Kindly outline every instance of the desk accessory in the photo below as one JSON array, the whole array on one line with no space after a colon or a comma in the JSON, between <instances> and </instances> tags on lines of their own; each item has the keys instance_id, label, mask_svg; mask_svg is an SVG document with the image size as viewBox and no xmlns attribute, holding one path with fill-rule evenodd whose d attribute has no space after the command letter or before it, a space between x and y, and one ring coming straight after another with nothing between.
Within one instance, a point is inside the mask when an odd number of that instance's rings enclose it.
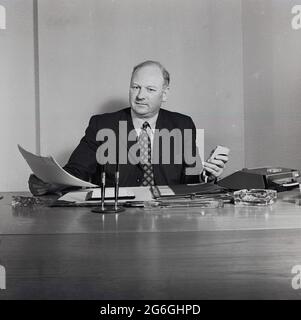
<instances>
[{"instance_id":1,"label":"desk accessory","mask_svg":"<svg viewBox=\"0 0 301 320\"><path fill-rule=\"evenodd\" d=\"M48 206L52 204L53 203L53 199L52 198L44 197L24 196L12 196L12 200L11 204L13 208L20 207L25 207L44 206Z\"/></svg>"},{"instance_id":2,"label":"desk accessory","mask_svg":"<svg viewBox=\"0 0 301 320\"><path fill-rule=\"evenodd\" d=\"M105 167L103 170L101 180L101 204L100 206L93 209L91 211L95 213L100 213L104 214L109 213L116 213L123 212L125 209L122 207L118 206L119 185L119 166L117 163L116 168L115 174L114 195L114 205L112 206L105 206Z\"/></svg>"},{"instance_id":3,"label":"desk accessory","mask_svg":"<svg viewBox=\"0 0 301 320\"><path fill-rule=\"evenodd\" d=\"M220 199L204 198L202 199L170 199L147 201L129 201L124 203L125 207L137 208L138 207L148 209L158 209L181 208L222 208L224 205L224 201Z\"/></svg>"},{"instance_id":4,"label":"desk accessory","mask_svg":"<svg viewBox=\"0 0 301 320\"><path fill-rule=\"evenodd\" d=\"M265 206L273 204L276 201L277 197L277 192L276 190L256 189L252 189L248 190L246 189L242 189L244 190L235 191L234 194L234 201L235 205L240 206Z\"/></svg>"},{"instance_id":5,"label":"desk accessory","mask_svg":"<svg viewBox=\"0 0 301 320\"><path fill-rule=\"evenodd\" d=\"M184 200L179 200L173 201L163 200L159 201L159 205L162 209L171 208L220 208L224 207L224 201L215 199L209 198L206 199Z\"/></svg>"},{"instance_id":6,"label":"desk accessory","mask_svg":"<svg viewBox=\"0 0 301 320\"><path fill-rule=\"evenodd\" d=\"M245 168L232 174L217 182L219 186L233 190L250 189L272 189L278 191L278 192L287 191L299 186L300 180L300 173L298 170L286 168L278 167L266 167L264 168L259 168L249 169Z\"/></svg>"},{"instance_id":7,"label":"desk accessory","mask_svg":"<svg viewBox=\"0 0 301 320\"><path fill-rule=\"evenodd\" d=\"M185 185L185 184L181 185L167 186L152 186L151 191L155 200L166 200L166 201L187 199L194 200L204 200L208 199L215 200L222 200L225 202L233 202L233 193L228 191L228 190L215 184L200 183L200 184Z\"/></svg>"}]
</instances>

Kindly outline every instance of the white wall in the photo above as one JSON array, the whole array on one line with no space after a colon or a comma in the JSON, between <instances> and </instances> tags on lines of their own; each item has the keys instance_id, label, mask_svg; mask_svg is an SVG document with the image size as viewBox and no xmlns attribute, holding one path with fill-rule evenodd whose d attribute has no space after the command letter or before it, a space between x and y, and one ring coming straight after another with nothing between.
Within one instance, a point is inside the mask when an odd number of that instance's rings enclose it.
<instances>
[{"instance_id":1,"label":"white wall","mask_svg":"<svg viewBox=\"0 0 301 320\"><path fill-rule=\"evenodd\" d=\"M245 131L246 166L250 167L271 165L289 167L301 169L301 150L299 141L301 134L301 30L292 30L291 25L292 16L291 12L292 6L297 5L296 1L266 0L252 0L242 2L244 69Z\"/></svg>"},{"instance_id":2,"label":"white wall","mask_svg":"<svg viewBox=\"0 0 301 320\"><path fill-rule=\"evenodd\" d=\"M300 100L301 66L301 30L291 30L291 9L296 1L268 0L108 0L38 0L38 29L39 50L34 51L34 27L33 0L0 0L0 4L6 8L7 30L0 30L0 129L2 150L0 161L0 191L26 189L29 169L17 151L17 142L29 150L54 155L63 165L81 137L91 115L95 113L117 110L127 104L129 78L133 65L145 59L156 59L161 61L171 73L171 96L166 107L192 116L198 128L205 128L205 156L217 144L228 145L232 151L226 174L245 166L280 165L301 169L301 153L298 140L301 132ZM38 62L39 72L35 77L35 66ZM34 99L40 88L39 99Z\"/></svg>"},{"instance_id":3,"label":"white wall","mask_svg":"<svg viewBox=\"0 0 301 320\"><path fill-rule=\"evenodd\" d=\"M27 187L27 181L30 171L27 165L21 157L17 148L18 143L35 152L36 137L35 134L35 111L34 78L33 11L33 1L29 0L22 0L17 1L1 0L0 4L6 8L6 29L0 29L0 136L1 141L0 166L0 191L25 190Z\"/></svg>"},{"instance_id":4,"label":"white wall","mask_svg":"<svg viewBox=\"0 0 301 320\"><path fill-rule=\"evenodd\" d=\"M171 95L166 107L192 116L198 128L205 128L205 153L207 157L211 148L218 144L228 145L232 150L232 159L228 167L228 172L242 167L244 163L243 138L242 65L241 9L239 1L183 0L103 0L99 1L65 0L45 0L39 3L39 21L41 109L41 150L43 154L53 154L62 165L67 159L81 137L91 115L97 113L117 110L128 104L128 87L132 67L143 60L152 59L161 61L171 73Z\"/></svg>"}]
</instances>

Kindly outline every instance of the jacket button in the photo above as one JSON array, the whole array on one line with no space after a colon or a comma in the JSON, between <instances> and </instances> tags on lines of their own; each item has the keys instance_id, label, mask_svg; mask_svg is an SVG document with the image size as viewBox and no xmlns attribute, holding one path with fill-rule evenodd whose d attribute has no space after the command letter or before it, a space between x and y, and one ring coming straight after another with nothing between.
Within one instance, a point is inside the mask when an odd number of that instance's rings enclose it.
<instances>
[{"instance_id":1,"label":"jacket button","mask_svg":"<svg viewBox=\"0 0 301 320\"><path fill-rule=\"evenodd\" d=\"M140 183L140 179L138 177L136 180L137 183Z\"/></svg>"}]
</instances>

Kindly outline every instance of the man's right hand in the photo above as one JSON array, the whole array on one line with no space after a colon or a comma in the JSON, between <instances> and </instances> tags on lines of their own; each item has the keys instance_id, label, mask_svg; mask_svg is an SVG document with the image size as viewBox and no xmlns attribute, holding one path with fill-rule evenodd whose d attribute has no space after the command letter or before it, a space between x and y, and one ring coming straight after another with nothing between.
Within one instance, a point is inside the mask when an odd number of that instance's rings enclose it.
<instances>
[{"instance_id":1,"label":"man's right hand","mask_svg":"<svg viewBox=\"0 0 301 320\"><path fill-rule=\"evenodd\" d=\"M33 174L31 174L28 181L29 189L31 193L35 196L39 196L44 195L48 193L53 193L59 190L59 185L47 183L43 182L43 181Z\"/></svg>"}]
</instances>

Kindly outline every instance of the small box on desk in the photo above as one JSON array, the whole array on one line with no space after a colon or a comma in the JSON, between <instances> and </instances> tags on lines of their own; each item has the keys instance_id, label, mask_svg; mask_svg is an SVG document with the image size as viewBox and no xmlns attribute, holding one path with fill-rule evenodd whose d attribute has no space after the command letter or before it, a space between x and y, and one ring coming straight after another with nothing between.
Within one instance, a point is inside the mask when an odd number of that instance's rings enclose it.
<instances>
[{"instance_id":1,"label":"small box on desk","mask_svg":"<svg viewBox=\"0 0 301 320\"><path fill-rule=\"evenodd\" d=\"M230 175L219 181L218 180L218 185L232 190L249 189L271 189L275 190L279 192L283 191L287 191L299 186L300 182L300 173L298 170L279 167L266 167L264 168L247 169L245 168Z\"/></svg>"}]
</instances>

